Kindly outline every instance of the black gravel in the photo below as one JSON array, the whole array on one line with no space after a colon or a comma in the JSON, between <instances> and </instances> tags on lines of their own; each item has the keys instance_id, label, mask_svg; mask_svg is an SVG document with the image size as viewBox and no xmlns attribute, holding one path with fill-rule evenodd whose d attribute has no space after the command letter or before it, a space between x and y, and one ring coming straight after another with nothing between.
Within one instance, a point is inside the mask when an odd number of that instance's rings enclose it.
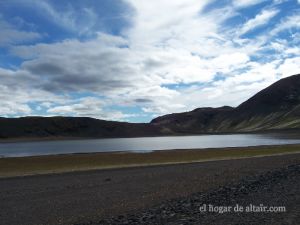
<instances>
[{"instance_id":1,"label":"black gravel","mask_svg":"<svg viewBox=\"0 0 300 225\"><path fill-rule=\"evenodd\" d=\"M216 190L205 193L197 193L185 198L174 199L152 208L133 214L122 215L96 222L85 223L84 225L95 225L122 224L135 225L152 224L163 225L167 224L178 225L202 224L221 225L227 224L234 225L260 225L264 224L275 225L300 225L300 164L288 166L280 169L256 176L247 177L242 180L238 184L229 186L224 186ZM246 212L246 207L251 205L258 206L262 205L268 207L266 210L270 207L285 207L280 209L278 208L279 212L270 212L261 210L258 212ZM217 212L212 212L208 205L215 206L231 206L232 208L223 213ZM244 212L237 211L237 204L244 209ZM199 211L202 206L202 212Z\"/></svg>"},{"instance_id":2,"label":"black gravel","mask_svg":"<svg viewBox=\"0 0 300 225\"><path fill-rule=\"evenodd\" d=\"M198 163L116 169L66 173L23 177L5 178L0 178L0 225L50 225L97 224L198 224L212 225L217 224L227 225L260 224L294 224L299 218L296 207L299 206L300 187L299 170L296 165L300 165L300 154L291 154L287 155L231 160L215 161ZM224 214L210 213L200 213L199 208L202 204L225 205L233 205L237 203L241 205L256 204L272 205L277 206L284 205L287 209L287 213L265 213L261 214L241 213Z\"/></svg>"}]
</instances>

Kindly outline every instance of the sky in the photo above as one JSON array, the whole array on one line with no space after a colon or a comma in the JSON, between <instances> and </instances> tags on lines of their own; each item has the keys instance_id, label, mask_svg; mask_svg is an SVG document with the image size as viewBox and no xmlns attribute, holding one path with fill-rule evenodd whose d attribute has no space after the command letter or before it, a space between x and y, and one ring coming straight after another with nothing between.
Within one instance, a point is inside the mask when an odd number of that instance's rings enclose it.
<instances>
[{"instance_id":1,"label":"sky","mask_svg":"<svg viewBox=\"0 0 300 225\"><path fill-rule=\"evenodd\" d=\"M202 107L237 106L262 89L280 79L300 72L300 0L134 0L0 0L0 117L47 116L79 116L110 120L134 122L148 122L153 118L164 114L187 111Z\"/></svg>"}]
</instances>

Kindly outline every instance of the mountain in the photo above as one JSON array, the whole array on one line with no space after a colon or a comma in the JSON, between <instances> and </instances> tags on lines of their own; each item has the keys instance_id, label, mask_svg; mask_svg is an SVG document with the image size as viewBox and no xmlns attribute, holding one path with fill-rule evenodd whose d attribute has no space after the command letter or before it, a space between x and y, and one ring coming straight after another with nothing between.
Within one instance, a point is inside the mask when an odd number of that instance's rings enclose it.
<instances>
[{"instance_id":1,"label":"mountain","mask_svg":"<svg viewBox=\"0 0 300 225\"><path fill-rule=\"evenodd\" d=\"M283 79L273 84L255 95L237 107L233 108L228 106L217 108L199 108L189 112L177 113L162 116L154 119L149 123L131 123L108 121L95 119L84 117L34 117L12 118L0 118L0 140L19 139L35 139L48 138L52 139L65 138L90 138L113 137L139 137L146 136L177 135L211 133L242 132L254 132L272 130L300 129L300 75L295 75Z\"/></svg>"},{"instance_id":2,"label":"mountain","mask_svg":"<svg viewBox=\"0 0 300 225\"><path fill-rule=\"evenodd\" d=\"M300 128L300 75L295 75L280 80L255 95L237 107L235 108L228 107L214 108L200 108L189 112L173 114L162 116L152 120L151 123L162 127L162 131L173 133L205 133L228 132L249 132L267 130Z\"/></svg>"},{"instance_id":3,"label":"mountain","mask_svg":"<svg viewBox=\"0 0 300 225\"><path fill-rule=\"evenodd\" d=\"M36 139L45 138L51 138L55 139L60 138L88 138L111 137L125 137L148 136L160 135L161 133L159 127L149 124L143 123L137 124L122 122L107 121L84 117L24 117L22 118L0 118L0 139L9 139L13 138L17 139L22 138Z\"/></svg>"},{"instance_id":4,"label":"mountain","mask_svg":"<svg viewBox=\"0 0 300 225\"><path fill-rule=\"evenodd\" d=\"M208 133L218 131L214 124L219 124L222 120L226 114L228 114L234 110L234 108L227 106L217 108L199 108L189 112L179 113L175 113L159 117L152 120L150 124L153 124L161 127L162 133L168 133L172 134L183 133Z\"/></svg>"}]
</instances>

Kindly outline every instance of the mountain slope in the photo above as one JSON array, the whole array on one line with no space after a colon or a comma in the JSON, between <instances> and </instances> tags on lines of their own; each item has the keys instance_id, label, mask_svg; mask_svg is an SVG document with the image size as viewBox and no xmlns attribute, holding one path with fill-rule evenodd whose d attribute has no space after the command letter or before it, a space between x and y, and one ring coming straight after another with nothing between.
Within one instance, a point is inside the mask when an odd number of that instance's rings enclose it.
<instances>
[{"instance_id":1,"label":"mountain slope","mask_svg":"<svg viewBox=\"0 0 300 225\"><path fill-rule=\"evenodd\" d=\"M300 75L295 75L283 79L273 84L255 95L240 105L236 108L223 107L221 108L207 108L199 109L189 112L177 114L172 114L159 117L151 121L152 124L163 126L165 131L169 130L170 132L177 133L191 133L224 132L241 132L265 130L276 129L283 129L300 128Z\"/></svg>"},{"instance_id":2,"label":"mountain slope","mask_svg":"<svg viewBox=\"0 0 300 225\"><path fill-rule=\"evenodd\" d=\"M255 95L254 96L237 107L232 115L231 120L232 122L228 129L239 131L250 131L274 129L279 129L300 128L299 114L300 104L300 75L295 75L280 80Z\"/></svg>"},{"instance_id":3,"label":"mountain slope","mask_svg":"<svg viewBox=\"0 0 300 225\"><path fill-rule=\"evenodd\" d=\"M235 109L228 106L218 108L199 108L189 112L180 113L176 113L159 117L152 120L151 123L162 127L162 132L165 133L205 133L214 132L218 129L215 126L216 123L217 125L225 114L230 113Z\"/></svg>"}]
</instances>

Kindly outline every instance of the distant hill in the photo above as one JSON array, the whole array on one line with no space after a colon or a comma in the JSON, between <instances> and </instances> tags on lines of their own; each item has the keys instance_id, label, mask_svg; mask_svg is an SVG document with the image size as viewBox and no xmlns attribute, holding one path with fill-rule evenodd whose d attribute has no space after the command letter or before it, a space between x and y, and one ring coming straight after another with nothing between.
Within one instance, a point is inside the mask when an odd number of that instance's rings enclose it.
<instances>
[{"instance_id":1,"label":"distant hill","mask_svg":"<svg viewBox=\"0 0 300 225\"><path fill-rule=\"evenodd\" d=\"M228 114L235 109L231 107L226 106L218 108L199 108L189 112L177 113L166 115L154 119L150 122L156 126L160 126L163 133L208 133L218 131L216 125L223 121L224 116Z\"/></svg>"},{"instance_id":2,"label":"distant hill","mask_svg":"<svg viewBox=\"0 0 300 225\"><path fill-rule=\"evenodd\" d=\"M287 129L300 128L300 75L295 75L293 76L282 79L256 94L251 98L240 105L236 108L227 107L215 108L200 108L189 112L173 114L162 116L152 120L151 123L162 127L163 131L174 133L204 133L227 132L243 132L269 130L280 129Z\"/></svg>"},{"instance_id":3,"label":"distant hill","mask_svg":"<svg viewBox=\"0 0 300 225\"><path fill-rule=\"evenodd\" d=\"M51 138L55 139L60 138L88 138L111 137L125 137L148 136L160 135L160 128L154 125L142 123L138 124L100 120L86 117L25 117L21 118L0 118L0 139L23 138L35 139L44 138Z\"/></svg>"},{"instance_id":4,"label":"distant hill","mask_svg":"<svg viewBox=\"0 0 300 225\"><path fill-rule=\"evenodd\" d=\"M131 123L108 121L82 117L34 117L12 118L0 118L0 140L21 139L35 139L48 138L52 139L65 138L89 138L112 137L133 137L190 134L213 133L236 132L253 132L271 130L300 129L300 75L295 75L290 77L282 79L256 94L251 98L235 108L226 106L218 108L199 108L189 112L170 114L153 119L150 123Z\"/></svg>"}]
</instances>

